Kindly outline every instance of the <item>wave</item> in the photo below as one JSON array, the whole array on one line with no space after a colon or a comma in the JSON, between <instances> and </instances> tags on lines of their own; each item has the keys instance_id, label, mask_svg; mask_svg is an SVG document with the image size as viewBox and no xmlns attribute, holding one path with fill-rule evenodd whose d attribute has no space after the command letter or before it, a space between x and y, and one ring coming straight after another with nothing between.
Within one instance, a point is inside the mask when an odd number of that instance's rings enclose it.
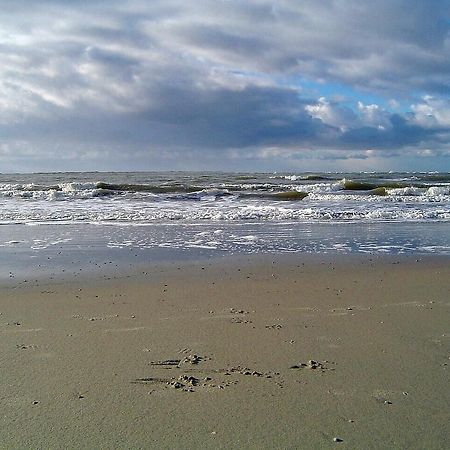
<instances>
[{"instance_id":1,"label":"wave","mask_svg":"<svg viewBox=\"0 0 450 450\"><path fill-rule=\"evenodd\" d=\"M387 194L391 196L421 196L425 194L426 190L426 189L418 187L412 186L406 186L408 187L395 188L387 190Z\"/></svg>"},{"instance_id":2,"label":"wave","mask_svg":"<svg viewBox=\"0 0 450 450\"><path fill-rule=\"evenodd\" d=\"M433 186L426 188L422 187L410 186L409 187L399 188L386 190L388 196L397 196L404 197L402 196L413 197L423 197L427 199L431 199L440 200L450 195L450 186Z\"/></svg>"},{"instance_id":3,"label":"wave","mask_svg":"<svg viewBox=\"0 0 450 450\"><path fill-rule=\"evenodd\" d=\"M387 196L388 194L388 192L385 187L380 187L373 189L368 192L372 195L381 196Z\"/></svg>"},{"instance_id":4,"label":"wave","mask_svg":"<svg viewBox=\"0 0 450 450\"><path fill-rule=\"evenodd\" d=\"M369 201L370 196L374 201L423 202L450 202L450 184L438 182L432 183L424 183L422 178L436 176L444 179L446 174L427 174L418 180L401 176L391 181L378 175L378 179L369 177L363 179L337 178L329 177L318 174L264 176L260 174L249 176L206 177L204 182L198 178L181 177L170 179L166 177L154 178L152 183L139 182L123 183L114 183L103 181L73 181L45 184L38 181L34 183L0 183L0 198L15 198L25 200L50 201L71 201L113 197L117 202L121 199L132 201L136 200L153 202L162 201L173 201L220 200L228 198L230 202L244 202L250 199L260 199L262 204L266 201L299 201L308 197L317 201ZM280 181L272 180L277 177ZM241 182L236 182L239 177ZM136 181L131 177L131 181Z\"/></svg>"},{"instance_id":5,"label":"wave","mask_svg":"<svg viewBox=\"0 0 450 450\"><path fill-rule=\"evenodd\" d=\"M244 193L240 193L238 197L242 199L263 199L275 201L297 201L302 200L309 195L307 192L298 191L294 190L289 191L275 192L260 192Z\"/></svg>"},{"instance_id":6,"label":"wave","mask_svg":"<svg viewBox=\"0 0 450 450\"><path fill-rule=\"evenodd\" d=\"M97 189L102 189L110 191L129 192L148 192L156 194L171 193L185 193L196 192L202 190L201 186L184 185L176 183L176 184L161 185L147 184L112 184L103 182L99 182L95 184Z\"/></svg>"},{"instance_id":7,"label":"wave","mask_svg":"<svg viewBox=\"0 0 450 450\"><path fill-rule=\"evenodd\" d=\"M247 197L246 193L255 197L277 200L300 200L309 194L293 190L291 185L273 185L268 183L260 184L234 184L220 183L220 187L206 187L198 185L181 184L177 183L160 185L156 184L117 184L102 182L71 182L54 185L20 184L0 184L0 195L4 197L18 197L22 198L56 200L73 199L83 199L97 197L132 194L150 194L154 197L161 195L166 199L180 199L193 200L208 197L222 198L235 194L237 198Z\"/></svg>"},{"instance_id":8,"label":"wave","mask_svg":"<svg viewBox=\"0 0 450 450\"><path fill-rule=\"evenodd\" d=\"M287 221L306 222L364 222L369 223L380 222L450 222L450 210L443 208L400 208L395 205L388 207L352 207L334 208L330 206L319 207L315 206L300 208L270 205L254 204L220 208L206 205L201 207L169 208L124 208L120 207L107 209L74 208L69 210L32 210L6 211L0 210L0 224L25 223L45 223L50 224L83 223L154 224L206 222L240 222L244 221L279 222Z\"/></svg>"},{"instance_id":9,"label":"wave","mask_svg":"<svg viewBox=\"0 0 450 450\"><path fill-rule=\"evenodd\" d=\"M313 174L309 174L305 175L275 175L268 177L271 179L283 179L293 181L314 181L329 180L333 180L337 178L335 178L323 175Z\"/></svg>"},{"instance_id":10,"label":"wave","mask_svg":"<svg viewBox=\"0 0 450 450\"><path fill-rule=\"evenodd\" d=\"M278 200L289 201L303 200L304 198L308 196L308 193L299 191L288 191L286 192L279 192L272 195L271 197Z\"/></svg>"},{"instance_id":11,"label":"wave","mask_svg":"<svg viewBox=\"0 0 450 450\"><path fill-rule=\"evenodd\" d=\"M432 186L427 189L426 194L426 195L432 197L449 196L450 194L450 186Z\"/></svg>"},{"instance_id":12,"label":"wave","mask_svg":"<svg viewBox=\"0 0 450 450\"><path fill-rule=\"evenodd\" d=\"M361 191L366 191L373 190L381 188L390 189L397 189L410 187L410 185L404 183L394 182L373 183L369 183L362 181L357 181L349 180L344 178L340 182L344 190Z\"/></svg>"},{"instance_id":13,"label":"wave","mask_svg":"<svg viewBox=\"0 0 450 450\"><path fill-rule=\"evenodd\" d=\"M385 182L377 184L344 179L335 185L336 190L342 189L344 191L351 191L366 192L372 195L397 197L395 196L406 197L416 197L421 196L426 197L429 199L433 197L437 199L441 199L446 196L450 195L450 185L428 185L423 183L419 183Z\"/></svg>"},{"instance_id":14,"label":"wave","mask_svg":"<svg viewBox=\"0 0 450 450\"><path fill-rule=\"evenodd\" d=\"M430 173L426 174L422 174L419 178L425 181L438 182L450 182L450 173Z\"/></svg>"}]
</instances>

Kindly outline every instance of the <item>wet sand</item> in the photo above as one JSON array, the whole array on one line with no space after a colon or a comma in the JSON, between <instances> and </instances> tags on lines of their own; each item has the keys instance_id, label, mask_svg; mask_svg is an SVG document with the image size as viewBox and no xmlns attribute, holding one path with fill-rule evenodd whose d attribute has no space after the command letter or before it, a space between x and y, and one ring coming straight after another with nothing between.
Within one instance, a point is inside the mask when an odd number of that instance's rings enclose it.
<instances>
[{"instance_id":1,"label":"wet sand","mask_svg":"<svg viewBox=\"0 0 450 450\"><path fill-rule=\"evenodd\" d=\"M302 256L235 258L207 262L157 265L129 272L106 272L75 277L69 270L55 279L9 279L0 284L1 384L0 449L115 448L159 448L182 449L215 448L288 449L341 448L360 449L441 449L450 447L449 413L450 315L450 259L359 256Z\"/></svg>"}]
</instances>

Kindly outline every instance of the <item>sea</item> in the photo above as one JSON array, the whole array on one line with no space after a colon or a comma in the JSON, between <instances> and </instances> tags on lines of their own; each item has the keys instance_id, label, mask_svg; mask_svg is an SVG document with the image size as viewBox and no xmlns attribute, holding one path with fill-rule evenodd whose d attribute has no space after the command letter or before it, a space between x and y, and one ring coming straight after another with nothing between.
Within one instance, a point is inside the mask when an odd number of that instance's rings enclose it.
<instances>
[{"instance_id":1,"label":"sea","mask_svg":"<svg viewBox=\"0 0 450 450\"><path fill-rule=\"evenodd\" d=\"M305 173L139 172L93 172L69 173L0 174L0 268L4 277L32 261L52 259L59 254L71 259L112 255L119 259L131 253L142 260L156 260L176 258L208 258L222 255L260 253L319 253L425 254L450 255L450 173L429 172Z\"/></svg>"}]
</instances>

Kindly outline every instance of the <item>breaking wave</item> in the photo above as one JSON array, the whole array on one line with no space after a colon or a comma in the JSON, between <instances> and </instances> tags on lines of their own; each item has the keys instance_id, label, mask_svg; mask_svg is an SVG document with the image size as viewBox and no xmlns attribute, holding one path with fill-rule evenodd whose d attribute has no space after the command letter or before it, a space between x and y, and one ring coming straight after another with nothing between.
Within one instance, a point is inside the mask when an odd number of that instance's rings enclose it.
<instances>
[{"instance_id":1,"label":"breaking wave","mask_svg":"<svg viewBox=\"0 0 450 450\"><path fill-rule=\"evenodd\" d=\"M348 174L311 173L301 174L229 174L215 173L193 174L185 172L171 173L134 174L41 174L12 177L0 175L0 223L31 222L50 222L54 223L79 222L161 223L207 221L260 221L337 222L360 221L367 222L390 221L396 222L409 221L450 221L450 175L433 173L423 174L414 173L390 174L386 173Z\"/></svg>"}]
</instances>

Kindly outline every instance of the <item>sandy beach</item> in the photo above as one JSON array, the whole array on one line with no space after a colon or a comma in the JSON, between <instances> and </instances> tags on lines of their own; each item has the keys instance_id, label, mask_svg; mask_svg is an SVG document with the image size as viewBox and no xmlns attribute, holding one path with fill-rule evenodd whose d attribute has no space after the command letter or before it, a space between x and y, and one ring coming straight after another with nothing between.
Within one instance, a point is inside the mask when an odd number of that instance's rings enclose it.
<instances>
[{"instance_id":1,"label":"sandy beach","mask_svg":"<svg viewBox=\"0 0 450 450\"><path fill-rule=\"evenodd\" d=\"M290 448L443 449L449 446L449 297L450 267L448 257L432 258L357 256L297 256L245 258L240 257L196 263L154 265L127 273L105 273L81 279L70 273L52 280L14 279L3 283L0 293L1 375L0 395L1 399L0 447L5 449L110 448L169 448L173 449L222 448L286 449Z\"/></svg>"},{"instance_id":2,"label":"sandy beach","mask_svg":"<svg viewBox=\"0 0 450 450\"><path fill-rule=\"evenodd\" d=\"M450 450L450 0L380 1L210 0L0 1L0 450L313 450L322 449L383 450Z\"/></svg>"}]
</instances>

